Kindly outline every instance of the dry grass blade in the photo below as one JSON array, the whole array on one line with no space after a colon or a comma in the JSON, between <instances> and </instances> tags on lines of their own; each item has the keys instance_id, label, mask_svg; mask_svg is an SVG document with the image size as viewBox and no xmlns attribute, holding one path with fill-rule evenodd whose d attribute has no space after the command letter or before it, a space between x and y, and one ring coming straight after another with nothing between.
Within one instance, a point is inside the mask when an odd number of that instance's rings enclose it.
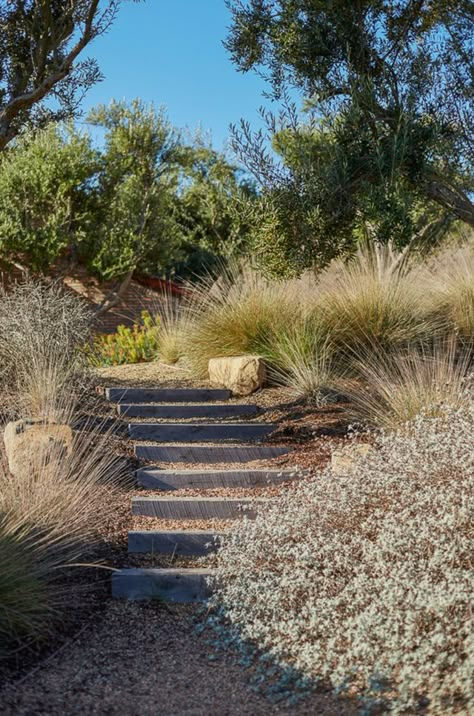
<instances>
[{"instance_id":1,"label":"dry grass blade","mask_svg":"<svg viewBox=\"0 0 474 716\"><path fill-rule=\"evenodd\" d=\"M449 410L462 408L470 400L468 390L472 383L472 356L470 351L462 350L453 339L447 342L437 342L430 353L421 349L395 353L387 351L374 345L360 355L356 365L360 380L341 385L351 404L350 417L357 422L374 427L389 429L394 429L420 415L436 418Z\"/></svg>"},{"instance_id":2,"label":"dry grass blade","mask_svg":"<svg viewBox=\"0 0 474 716\"><path fill-rule=\"evenodd\" d=\"M474 244L472 242L454 249L450 248L440 253L429 266L425 274L427 279L428 301L434 319L438 321L446 332L450 332L454 329L462 339L474 346Z\"/></svg>"},{"instance_id":3,"label":"dry grass blade","mask_svg":"<svg viewBox=\"0 0 474 716\"><path fill-rule=\"evenodd\" d=\"M78 349L89 339L92 315L85 302L65 291L61 284L44 284L35 280L29 279L7 291L0 291L0 384L3 402L14 412L24 415L62 420L58 410L64 392L69 396L69 405L75 390L80 390L85 380L84 359Z\"/></svg>"}]
</instances>

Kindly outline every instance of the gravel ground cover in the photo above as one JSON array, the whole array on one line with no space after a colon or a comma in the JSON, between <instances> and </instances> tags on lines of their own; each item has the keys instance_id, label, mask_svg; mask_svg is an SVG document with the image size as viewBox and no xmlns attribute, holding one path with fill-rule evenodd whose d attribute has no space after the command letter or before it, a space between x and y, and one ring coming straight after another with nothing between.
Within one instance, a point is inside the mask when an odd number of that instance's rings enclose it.
<instances>
[{"instance_id":1,"label":"gravel ground cover","mask_svg":"<svg viewBox=\"0 0 474 716\"><path fill-rule=\"evenodd\" d=\"M110 572L96 568L71 570L61 577L68 585L75 584L68 612L45 649L22 650L10 662L0 664L0 713L5 716L91 714L123 715L154 714L169 716L216 714L282 714L334 716L356 714L354 705L328 694L313 695L297 706L277 705L256 694L249 683L249 673L240 666L231 654L215 654L203 637L198 637L192 624L196 608L155 603L143 604L114 602L110 597ZM292 445L293 452L275 459L242 464L194 465L173 463L159 466L163 469L281 468L316 469L326 464L334 447L343 441L346 429L341 405L331 405L319 410L293 402L287 390L271 387L238 402L256 402L263 409L258 418L279 423L278 430L263 443ZM167 555L127 555L127 534L130 529L165 530L202 529L224 532L231 522L216 519L183 521L161 520L131 515L131 496L159 494L136 487L132 472L139 466L126 431L119 428L110 440L111 449L128 462L130 483L98 494L97 499L106 502L108 511L101 528L101 542L90 561L111 568L147 566L160 567L196 566L196 559ZM153 363L97 370L97 386L124 385L138 387L209 387L191 379L185 370ZM226 497L273 496L283 489L292 489L292 480L278 486L245 489L179 490L162 494L175 497Z\"/></svg>"},{"instance_id":2,"label":"gravel ground cover","mask_svg":"<svg viewBox=\"0 0 474 716\"><path fill-rule=\"evenodd\" d=\"M116 716L262 716L266 715L323 716L354 716L357 712L353 704L328 694L316 694L292 707L271 702L254 691L249 684L249 672L243 669L231 653L214 653L205 636L198 636L193 625L194 608L148 604L109 602L101 614L90 620L82 631L16 684L7 684L0 692L1 712L3 716Z\"/></svg>"}]
</instances>

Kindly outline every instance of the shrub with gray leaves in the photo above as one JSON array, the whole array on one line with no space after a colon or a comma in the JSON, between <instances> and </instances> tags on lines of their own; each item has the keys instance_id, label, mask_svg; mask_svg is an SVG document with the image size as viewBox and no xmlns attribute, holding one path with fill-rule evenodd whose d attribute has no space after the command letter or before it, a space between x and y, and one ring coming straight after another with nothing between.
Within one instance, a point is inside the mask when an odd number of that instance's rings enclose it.
<instances>
[{"instance_id":1,"label":"shrub with gray leaves","mask_svg":"<svg viewBox=\"0 0 474 716\"><path fill-rule=\"evenodd\" d=\"M356 690L367 703L384 702L394 714L414 712L421 703L430 714L470 713L474 712L474 686L473 545L474 405L471 401L465 408L449 411L439 418L419 417L402 431L377 437L374 449L343 474L333 474L329 468L305 480L260 511L255 521L239 520L216 556L221 582L213 602L216 613L244 639L258 647L264 664L269 657L316 681L323 680L338 688Z\"/></svg>"}]
</instances>

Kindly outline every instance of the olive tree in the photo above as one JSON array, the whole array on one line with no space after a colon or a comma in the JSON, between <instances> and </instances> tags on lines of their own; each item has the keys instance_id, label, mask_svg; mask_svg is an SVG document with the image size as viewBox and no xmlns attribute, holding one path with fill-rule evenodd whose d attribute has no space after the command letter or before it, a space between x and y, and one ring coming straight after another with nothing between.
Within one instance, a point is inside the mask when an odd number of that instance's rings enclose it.
<instances>
[{"instance_id":1,"label":"olive tree","mask_svg":"<svg viewBox=\"0 0 474 716\"><path fill-rule=\"evenodd\" d=\"M85 91L102 77L96 60L79 58L89 44L108 29L118 13L122 0L17 0L0 0L0 151L4 149L26 123L39 123L53 119L62 119L73 116ZM44 104L47 99L53 99L54 103Z\"/></svg>"}]
</instances>

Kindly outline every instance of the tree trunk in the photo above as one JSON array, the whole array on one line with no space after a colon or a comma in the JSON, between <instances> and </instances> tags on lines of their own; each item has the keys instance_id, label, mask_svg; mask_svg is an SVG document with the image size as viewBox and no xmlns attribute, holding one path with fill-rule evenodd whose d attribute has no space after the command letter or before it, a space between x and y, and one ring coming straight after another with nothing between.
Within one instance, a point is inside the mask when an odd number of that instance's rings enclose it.
<instances>
[{"instance_id":1,"label":"tree trunk","mask_svg":"<svg viewBox=\"0 0 474 716\"><path fill-rule=\"evenodd\" d=\"M129 286L135 269L131 269L125 276L116 291L111 291L105 298L101 305L97 309L95 313L95 318L99 317L116 306L122 301L123 297Z\"/></svg>"},{"instance_id":2,"label":"tree trunk","mask_svg":"<svg viewBox=\"0 0 474 716\"><path fill-rule=\"evenodd\" d=\"M466 194L450 184L438 179L434 179L425 183L425 190L429 198L430 198L453 214L457 218L474 228L474 205Z\"/></svg>"}]
</instances>

